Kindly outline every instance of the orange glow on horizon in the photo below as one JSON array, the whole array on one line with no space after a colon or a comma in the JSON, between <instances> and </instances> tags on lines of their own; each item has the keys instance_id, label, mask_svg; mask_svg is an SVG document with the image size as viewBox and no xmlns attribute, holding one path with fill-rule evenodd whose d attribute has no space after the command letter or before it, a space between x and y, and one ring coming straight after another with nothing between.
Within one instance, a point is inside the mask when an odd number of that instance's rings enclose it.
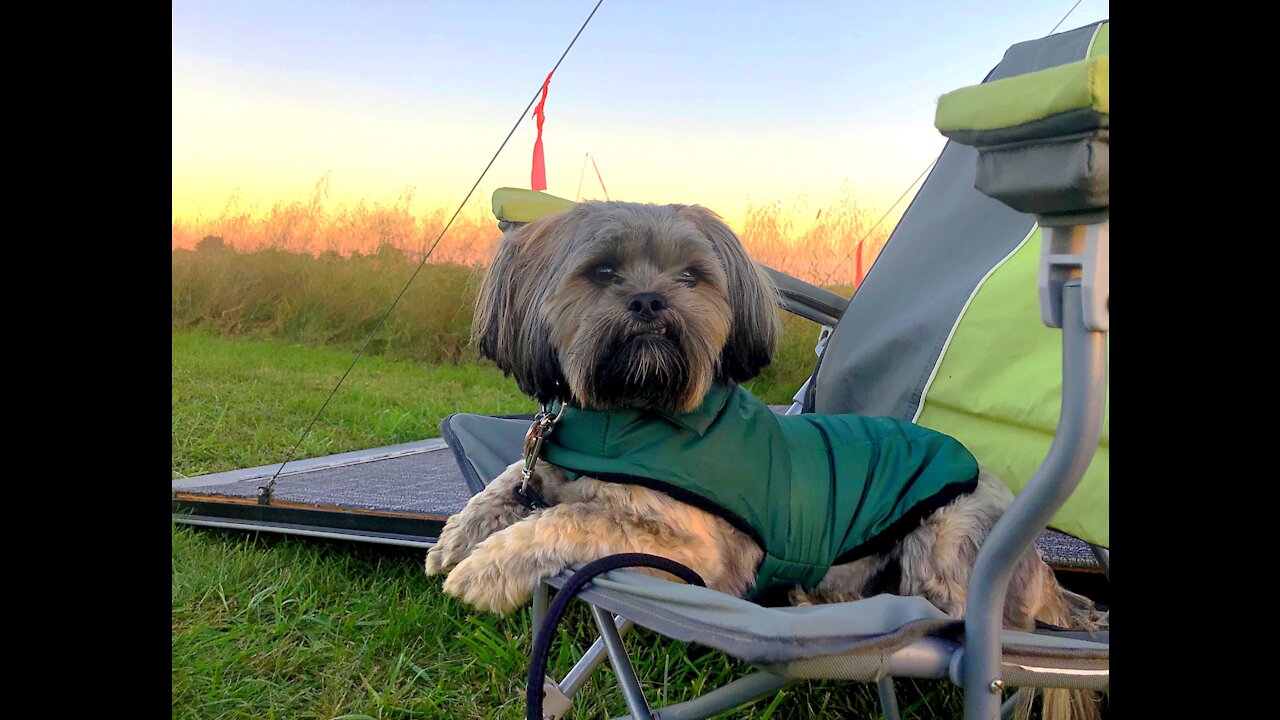
<instances>
[{"instance_id":1,"label":"orange glow on horizon","mask_svg":"<svg viewBox=\"0 0 1280 720\"><path fill-rule=\"evenodd\" d=\"M387 245L417 259L436 241L457 206L417 198L410 187L387 199L348 195L334 197L328 173L315 182L309 192L293 194L288 200L248 200L238 191L220 201L217 212L209 212L210 200L180 207L175 184L171 249L194 249L205 237L214 236L241 252L270 248L303 253L374 254ZM762 203L744 202L738 214L710 205L740 236L756 260L808 281L826 285L851 283L859 265L854 243L863 238L861 267L867 268L907 204L907 200L878 226L872 226L884 214L862 207L847 190L815 210L805 198ZM489 206L491 190L479 189L468 202L432 254L431 261L477 266L487 264L501 235ZM676 198L658 196L635 199L644 202L678 202ZM584 189L585 199L598 199Z\"/></svg>"}]
</instances>

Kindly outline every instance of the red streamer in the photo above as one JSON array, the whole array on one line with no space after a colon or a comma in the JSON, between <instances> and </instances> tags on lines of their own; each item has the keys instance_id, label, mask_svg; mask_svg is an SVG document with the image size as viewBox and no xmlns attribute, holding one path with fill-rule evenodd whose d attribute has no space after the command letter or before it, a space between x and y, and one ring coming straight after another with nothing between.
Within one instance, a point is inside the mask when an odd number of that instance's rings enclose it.
<instances>
[{"instance_id":1,"label":"red streamer","mask_svg":"<svg viewBox=\"0 0 1280 720\"><path fill-rule=\"evenodd\" d=\"M545 163L542 139L543 127L545 117L544 110L547 97L549 84L554 70L545 78L541 91L541 98L534 110L534 115L537 127L537 136L534 144L531 177L531 188L535 191L544 191L546 187Z\"/></svg>"}]
</instances>

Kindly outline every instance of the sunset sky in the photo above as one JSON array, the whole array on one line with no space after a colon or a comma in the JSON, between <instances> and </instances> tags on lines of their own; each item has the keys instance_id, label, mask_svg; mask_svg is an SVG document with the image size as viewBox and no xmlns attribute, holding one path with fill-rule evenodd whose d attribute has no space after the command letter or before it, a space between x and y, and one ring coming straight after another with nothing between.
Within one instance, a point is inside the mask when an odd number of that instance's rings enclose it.
<instances>
[{"instance_id":1,"label":"sunset sky","mask_svg":"<svg viewBox=\"0 0 1280 720\"><path fill-rule=\"evenodd\" d=\"M945 142L931 126L937 96L981 80L1011 44L1048 33L1076 0L830 1L807 2L606 0L550 83L544 135L549 193L574 198L587 151L595 158L612 199L704 204L737 223L749 203L782 202L815 210L846 194L880 215L937 154ZM594 5L596 0L434 2L249 2L173 0L172 207L174 219L218 214L235 192L242 208L307 197L318 179L328 172L331 202L390 201L412 188L416 207L457 206ZM482 183L474 201L485 204L497 186L528 187L535 123L527 118ZM1058 30L1071 29L1108 16L1107 0L1083 0ZM583 197L604 197L588 164Z\"/></svg>"}]
</instances>

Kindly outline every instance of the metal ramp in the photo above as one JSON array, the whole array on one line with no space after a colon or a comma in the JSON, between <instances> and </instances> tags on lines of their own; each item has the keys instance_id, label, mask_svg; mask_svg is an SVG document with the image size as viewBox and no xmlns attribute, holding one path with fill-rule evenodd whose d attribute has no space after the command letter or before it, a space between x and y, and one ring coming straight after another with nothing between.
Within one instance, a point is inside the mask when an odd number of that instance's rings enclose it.
<instances>
[{"instance_id":1,"label":"metal ramp","mask_svg":"<svg viewBox=\"0 0 1280 720\"><path fill-rule=\"evenodd\" d=\"M171 481L174 521L193 525L251 530L426 548L432 545L447 517L461 509L478 488L467 483L444 439L433 439L291 462L277 480L270 504L259 504L259 489L280 466L276 464L218 473Z\"/></svg>"}]
</instances>

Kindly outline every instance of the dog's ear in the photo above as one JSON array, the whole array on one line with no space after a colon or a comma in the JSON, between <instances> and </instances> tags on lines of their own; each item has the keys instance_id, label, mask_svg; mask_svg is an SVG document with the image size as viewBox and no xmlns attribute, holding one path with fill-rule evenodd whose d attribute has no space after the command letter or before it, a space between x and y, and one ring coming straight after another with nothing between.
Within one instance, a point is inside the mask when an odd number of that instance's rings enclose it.
<instances>
[{"instance_id":1,"label":"dog's ear","mask_svg":"<svg viewBox=\"0 0 1280 720\"><path fill-rule=\"evenodd\" d=\"M702 206L676 206L679 214L692 221L709 240L723 262L727 277L729 298L733 314L733 325L721 358L721 373L731 381L744 382L753 378L770 363L781 335L781 326L777 316L778 292L770 279L747 254L740 240L718 215Z\"/></svg>"},{"instance_id":2,"label":"dog's ear","mask_svg":"<svg viewBox=\"0 0 1280 720\"><path fill-rule=\"evenodd\" d=\"M472 326L472 339L482 356L492 360L506 374L514 376L522 391L543 403L567 392L567 387L555 351L545 333L529 324L539 322L536 308L543 298L553 252L565 239L564 233L571 232L575 213L568 211L533 221L505 234L494 258L485 274L478 296Z\"/></svg>"}]
</instances>

